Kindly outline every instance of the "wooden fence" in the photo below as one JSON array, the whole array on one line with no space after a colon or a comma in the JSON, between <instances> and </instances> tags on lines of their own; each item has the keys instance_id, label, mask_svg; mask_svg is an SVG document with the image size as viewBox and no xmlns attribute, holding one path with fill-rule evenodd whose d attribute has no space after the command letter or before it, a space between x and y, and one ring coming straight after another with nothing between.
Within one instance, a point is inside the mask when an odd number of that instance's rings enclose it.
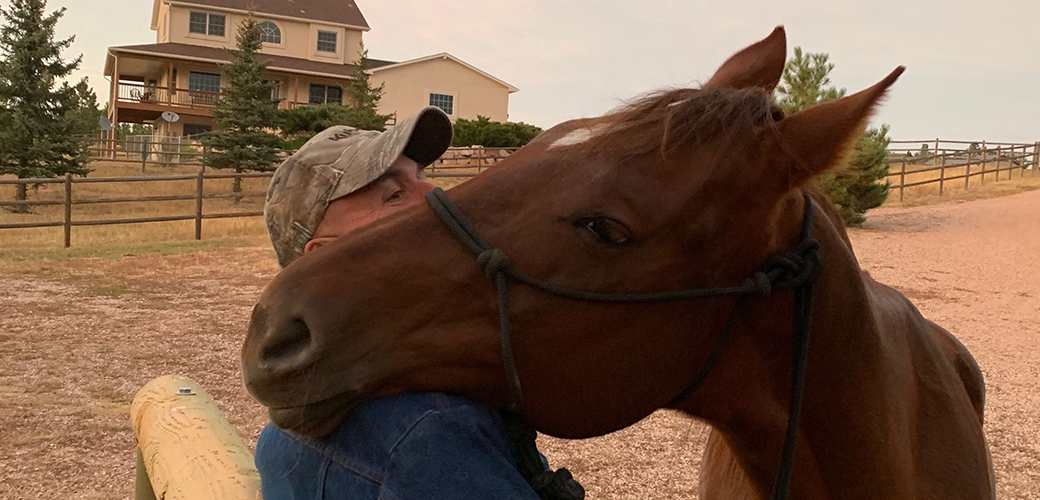
<instances>
[{"instance_id":1,"label":"wooden fence","mask_svg":"<svg viewBox=\"0 0 1040 500\"><path fill-rule=\"evenodd\" d=\"M59 221L12 223L0 223L0 229L62 227L64 231L64 247L70 247L72 227L194 220L195 240L202 239L203 220L261 216L263 212L258 210L212 213L204 213L203 205L204 200L258 197L263 193L238 193L204 194L206 180L225 179L271 178L272 172L246 173L223 173L209 172L197 162L204 151L196 144L176 144L152 143L143 150L134 150L130 142L100 140L92 150L100 156L105 152L120 151L114 160L111 156L96 161L126 161L142 164L142 170L149 166L162 168L174 165L199 165L197 174L139 176L133 177L92 177L78 178L68 175L61 179L0 179L0 185L25 185L64 184L63 200L44 200L0 201L0 207L64 206L64 217ZM888 158L890 189L898 190L899 201L904 200L906 189L919 186L937 185L940 197L955 182L962 182L964 190L970 188L972 178L978 178L980 184L1012 179L1018 170L1019 177L1035 175L1040 165L1040 142L1031 143L947 141L937 139L921 141L891 141ZM516 148L474 148L452 148L426 170L429 178L470 178L509 156ZM195 200L195 213L134 218L75 220L72 208L77 205L148 202L165 202ZM140 183L196 180L194 194L158 196L79 198L74 197L74 185L90 183ZM929 145L929 156L912 156L921 149L905 145ZM169 162L165 155L178 155L176 163ZM928 178L914 180L907 177L920 177ZM948 175L952 169L956 175Z\"/></svg>"},{"instance_id":2,"label":"wooden fence","mask_svg":"<svg viewBox=\"0 0 1040 500\"><path fill-rule=\"evenodd\" d=\"M891 183L890 189L898 189L900 202L904 200L906 188L938 184L938 194L942 196L951 182L963 180L963 189L969 190L972 177L978 177L980 185L984 185L989 174L991 182L1012 179L1016 170L1022 178L1028 170L1030 176L1035 175L1040 161L1040 142L1029 143L952 141L936 139L920 141L891 141L887 161L889 168L888 178ZM929 155L912 156L914 152L921 152L922 148L900 147L909 144L928 146ZM907 181L908 176L922 177L917 174L927 174L923 180ZM958 175L946 175L949 170L956 170Z\"/></svg>"},{"instance_id":3,"label":"wooden fence","mask_svg":"<svg viewBox=\"0 0 1040 500\"><path fill-rule=\"evenodd\" d=\"M64 184L63 200L30 200L0 201L0 208L9 207L64 206L64 217L59 221L12 223L0 223L0 230L9 229L62 227L64 231L64 248L70 248L72 227L194 220L194 239L202 240L203 220L262 216L263 212L259 210L213 213L203 213L203 200L226 199L239 199L264 196L264 193L237 193L205 194L204 189L207 180L224 179L270 178L274 172L226 173L207 172L201 165L197 174L136 176L124 177L78 177L68 174L63 178L0 179L0 185L31 185ZM470 178L507 157L516 148L451 148L442 158L427 168L427 178ZM193 213L152 217L75 220L72 208L77 205L152 202L184 201L195 200L195 209ZM196 180L195 194L157 196L111 197L81 199L74 197L74 186L81 184L124 183L142 183ZM149 165L158 166L170 166L162 161L141 160L142 169Z\"/></svg>"},{"instance_id":4,"label":"wooden fence","mask_svg":"<svg viewBox=\"0 0 1040 500\"><path fill-rule=\"evenodd\" d=\"M261 195L245 193L204 194L204 182L209 179L237 179L273 176L271 172L253 173L205 173L201 168L196 175L179 175L124 177L76 178L67 173L64 179L0 179L0 185L11 185L64 184L64 200L44 200L0 201L0 207L26 207L64 205L64 219L60 221L0 224L0 230L6 229L64 227L64 247L71 247L71 227L109 225L190 220L195 220L195 240L201 240L203 220L242 217L253 217L263 215L263 211L246 211L207 214L203 212L203 201L209 199L256 197ZM73 220L73 205L138 202L166 202L180 200L195 200L195 210L193 214L171 215L166 216L116 219ZM196 179L195 195L120 197L73 199L73 185L78 184L99 183L148 182L179 181Z\"/></svg>"}]
</instances>

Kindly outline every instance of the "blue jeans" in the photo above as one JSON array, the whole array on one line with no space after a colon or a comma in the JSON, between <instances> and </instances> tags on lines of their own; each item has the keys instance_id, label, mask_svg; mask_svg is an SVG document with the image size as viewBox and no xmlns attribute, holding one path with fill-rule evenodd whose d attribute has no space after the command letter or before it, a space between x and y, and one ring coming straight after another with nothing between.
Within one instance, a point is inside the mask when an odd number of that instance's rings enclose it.
<instances>
[{"instance_id":1,"label":"blue jeans","mask_svg":"<svg viewBox=\"0 0 1040 500\"><path fill-rule=\"evenodd\" d=\"M515 457L500 416L495 410L462 398L438 393L422 393L396 396L373 401L358 408L328 437L315 439L290 433L269 423L258 439L255 458L262 482L264 500L301 499L401 500L500 499L538 500L538 496L517 470Z\"/></svg>"}]
</instances>

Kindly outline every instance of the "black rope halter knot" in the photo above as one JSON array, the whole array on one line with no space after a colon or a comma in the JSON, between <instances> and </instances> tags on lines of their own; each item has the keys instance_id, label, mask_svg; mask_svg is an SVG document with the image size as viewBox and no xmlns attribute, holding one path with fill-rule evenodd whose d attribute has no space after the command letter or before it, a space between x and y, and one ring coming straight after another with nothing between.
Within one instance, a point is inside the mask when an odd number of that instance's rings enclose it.
<instances>
[{"instance_id":1,"label":"black rope halter knot","mask_svg":"<svg viewBox=\"0 0 1040 500\"><path fill-rule=\"evenodd\" d=\"M518 467L541 498L547 500L570 500L584 498L584 491L565 469L555 472L545 470L534 443L536 433L517 413L523 405L523 396L512 350L511 327L509 320L508 280L558 296L575 300L617 303L654 303L699 298L733 296L738 298L704 366L688 387L673 399L673 404L686 399L701 386L720 359L736 322L751 296L768 296L778 290L793 290L795 299L794 308L792 379L788 424L772 497L776 500L788 499L804 389L815 281L821 273L822 261L819 241L811 235L815 217L812 199L804 193L804 210L800 242L794 251L781 251L768 258L760 271L755 273L740 286L703 289L689 289L649 293L606 293L572 289L536 279L512 268L509 259L502 250L491 247L439 187L425 195L430 206L455 237L477 256L477 264L495 284L498 300L499 328L504 367L512 397L511 412L506 412L507 426L518 450Z\"/></svg>"},{"instance_id":2,"label":"black rope halter knot","mask_svg":"<svg viewBox=\"0 0 1040 500\"><path fill-rule=\"evenodd\" d=\"M481 251L477 257L477 265L483 269L486 275L490 278L494 278L496 274L508 269L510 265L510 261L503 251L499 249L493 248Z\"/></svg>"}]
</instances>

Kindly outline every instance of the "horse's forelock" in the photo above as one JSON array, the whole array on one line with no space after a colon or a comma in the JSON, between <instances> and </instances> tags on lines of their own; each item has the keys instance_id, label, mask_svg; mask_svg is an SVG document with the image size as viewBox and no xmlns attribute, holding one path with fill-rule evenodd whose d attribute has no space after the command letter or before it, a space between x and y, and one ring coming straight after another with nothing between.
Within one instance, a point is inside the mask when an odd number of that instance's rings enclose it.
<instances>
[{"instance_id":1,"label":"horse's forelock","mask_svg":"<svg viewBox=\"0 0 1040 500\"><path fill-rule=\"evenodd\" d=\"M650 94L615 110L598 120L605 126L588 143L590 147L611 157L631 157L656 154L667 160L679 148L725 138L737 131L770 122L775 106L770 95L760 88L735 89L712 88L708 89L675 89Z\"/></svg>"}]
</instances>

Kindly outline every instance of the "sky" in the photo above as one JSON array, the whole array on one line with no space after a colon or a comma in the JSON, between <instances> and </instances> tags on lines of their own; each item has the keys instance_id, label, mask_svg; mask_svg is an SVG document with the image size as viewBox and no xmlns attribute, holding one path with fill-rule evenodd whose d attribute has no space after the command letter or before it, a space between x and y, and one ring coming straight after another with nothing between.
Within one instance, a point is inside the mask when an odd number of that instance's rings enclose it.
<instances>
[{"instance_id":1,"label":"sky","mask_svg":"<svg viewBox=\"0 0 1040 500\"><path fill-rule=\"evenodd\" d=\"M835 67L832 82L853 92L875 83L900 64L908 67L873 122L891 124L894 139L988 140L1033 142L1040 139L1040 24L1040 2L1029 0L873 0L867 1L809 0L356 0L372 29L363 36L372 58L404 60L445 51L521 89L510 97L510 119L547 127L572 118L597 116L642 93L665 87L694 86L707 79L730 54L768 35L777 24L787 27L789 53L797 45L809 52L828 52ZM84 54L79 76L87 77L103 103L109 94L102 73L107 46L154 43L156 34L149 29L152 0L49 0L48 10L67 6L68 12L58 26L59 36L77 35L69 56ZM11 0L0 0L0 6L8 7Z\"/></svg>"}]
</instances>

